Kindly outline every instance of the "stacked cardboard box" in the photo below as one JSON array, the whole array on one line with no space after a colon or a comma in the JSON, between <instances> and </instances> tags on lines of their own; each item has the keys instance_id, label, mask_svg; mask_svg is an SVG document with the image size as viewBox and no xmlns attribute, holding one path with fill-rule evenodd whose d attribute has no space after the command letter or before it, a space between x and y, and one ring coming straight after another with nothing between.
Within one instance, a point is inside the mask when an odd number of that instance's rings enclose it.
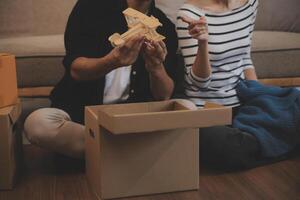
<instances>
[{"instance_id":1,"label":"stacked cardboard box","mask_svg":"<svg viewBox=\"0 0 300 200\"><path fill-rule=\"evenodd\" d=\"M17 87L16 67L15 56L14 56L10 54L0 53L0 108L16 104L18 100Z\"/></svg>"},{"instance_id":2,"label":"stacked cardboard box","mask_svg":"<svg viewBox=\"0 0 300 200\"><path fill-rule=\"evenodd\" d=\"M199 127L207 127L211 126L231 124L231 108L227 108L212 104L208 104L206 108L199 110L190 102L183 100L170 100L170 101L146 103L115 105L109 105L86 107L85 117L86 131L86 171L88 180L91 187L98 199L108 199L142 195L199 189Z\"/></svg>"},{"instance_id":3,"label":"stacked cardboard box","mask_svg":"<svg viewBox=\"0 0 300 200\"><path fill-rule=\"evenodd\" d=\"M17 170L20 161L22 156L22 139L21 134L17 134L17 121L21 113L21 104L18 102L17 87L16 69L15 58L13 55L0 53L0 189L12 189L14 184Z\"/></svg>"},{"instance_id":4,"label":"stacked cardboard box","mask_svg":"<svg viewBox=\"0 0 300 200\"><path fill-rule=\"evenodd\" d=\"M20 166L22 155L22 136L17 131L17 121L21 113L21 105L19 102L18 104L0 109L0 189L12 189L14 185L18 167Z\"/></svg>"}]
</instances>

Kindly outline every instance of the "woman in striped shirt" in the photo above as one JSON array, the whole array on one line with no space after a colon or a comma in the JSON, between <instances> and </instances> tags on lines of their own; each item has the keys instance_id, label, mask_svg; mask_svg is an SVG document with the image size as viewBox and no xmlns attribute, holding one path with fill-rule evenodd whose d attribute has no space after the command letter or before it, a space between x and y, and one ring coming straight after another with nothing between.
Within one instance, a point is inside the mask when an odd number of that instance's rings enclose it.
<instances>
[{"instance_id":1,"label":"woman in striped shirt","mask_svg":"<svg viewBox=\"0 0 300 200\"><path fill-rule=\"evenodd\" d=\"M202 107L206 99L207 100L227 106L235 107L240 105L235 89L240 79L256 79L255 71L250 57L251 39L257 10L258 0L197 0L190 0L180 8L178 15L178 20L177 29L179 40L179 44L185 63L185 93L197 106Z\"/></svg>"},{"instance_id":2,"label":"woman in striped shirt","mask_svg":"<svg viewBox=\"0 0 300 200\"><path fill-rule=\"evenodd\" d=\"M236 87L241 79L256 80L257 78L251 59L250 53L251 47L251 39L258 6L258 0L188 0L179 10L177 21L177 31L179 40L179 44L185 63L185 95L199 107L203 107L206 100L227 106L234 107L238 107L240 104L236 91ZM256 162L259 154L259 145L257 139L252 135L230 127L214 127L201 130L201 154L202 160L218 166L222 165L228 167L250 167Z\"/></svg>"}]
</instances>

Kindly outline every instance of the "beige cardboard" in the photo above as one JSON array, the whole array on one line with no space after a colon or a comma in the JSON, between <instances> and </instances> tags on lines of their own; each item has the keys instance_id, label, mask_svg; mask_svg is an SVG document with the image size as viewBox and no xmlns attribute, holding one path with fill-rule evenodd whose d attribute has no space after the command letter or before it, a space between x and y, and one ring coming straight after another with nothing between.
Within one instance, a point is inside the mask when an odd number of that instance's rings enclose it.
<instances>
[{"instance_id":1,"label":"beige cardboard","mask_svg":"<svg viewBox=\"0 0 300 200\"><path fill-rule=\"evenodd\" d=\"M183 100L169 100L171 101L144 103L115 105L105 105L101 106L87 107L85 112L86 128L86 169L88 181L98 199L106 199L162 193L179 191L194 190L199 188L199 127L230 124L231 122L231 109L217 106L212 106L208 109L198 110L185 104Z\"/></svg>"},{"instance_id":2,"label":"beige cardboard","mask_svg":"<svg viewBox=\"0 0 300 200\"><path fill-rule=\"evenodd\" d=\"M0 108L6 107L7 106L16 104L18 99L17 89L17 85L16 68L15 56L8 54L0 53Z\"/></svg>"},{"instance_id":3,"label":"beige cardboard","mask_svg":"<svg viewBox=\"0 0 300 200\"><path fill-rule=\"evenodd\" d=\"M14 106L11 106L0 109L0 167L0 190L7 189L12 189L15 181L17 169L17 163L19 162L21 150L21 142L19 142L20 137L17 136L16 131L16 123L21 113L21 104L19 103Z\"/></svg>"},{"instance_id":4,"label":"beige cardboard","mask_svg":"<svg viewBox=\"0 0 300 200\"><path fill-rule=\"evenodd\" d=\"M181 128L194 128L214 126L218 125L231 124L231 114L232 112L230 108L226 108L212 103L209 103L207 107L196 111L192 111L187 108L182 107L178 110L179 103L175 101L168 101L166 102L155 102L150 104L144 103L122 105L100 106L99 109L99 123L105 128L109 130L114 134L122 134L131 133L148 132L160 130L165 130Z\"/></svg>"},{"instance_id":5,"label":"beige cardboard","mask_svg":"<svg viewBox=\"0 0 300 200\"><path fill-rule=\"evenodd\" d=\"M100 154L100 139L99 127L97 119L98 118L97 113L98 112L93 112L91 107L85 110L85 119L86 135L85 139L86 147L85 159L89 162L86 162L86 172L87 176L89 179L89 184L95 194L97 195L98 199L100 199L101 189L101 181ZM97 110L96 107L94 111Z\"/></svg>"}]
</instances>

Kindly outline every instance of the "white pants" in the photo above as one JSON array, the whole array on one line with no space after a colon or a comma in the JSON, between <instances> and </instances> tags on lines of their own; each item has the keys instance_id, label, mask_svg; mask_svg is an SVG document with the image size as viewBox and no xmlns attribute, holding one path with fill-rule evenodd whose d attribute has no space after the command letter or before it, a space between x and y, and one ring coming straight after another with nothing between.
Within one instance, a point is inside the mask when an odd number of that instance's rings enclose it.
<instances>
[{"instance_id":1,"label":"white pants","mask_svg":"<svg viewBox=\"0 0 300 200\"><path fill-rule=\"evenodd\" d=\"M84 139L85 127L82 125L71 121L70 117L67 113L62 110L54 108L44 108L36 111L29 115L25 122L24 127L24 131L26 136L31 143L65 155L78 158L84 158Z\"/></svg>"}]
</instances>

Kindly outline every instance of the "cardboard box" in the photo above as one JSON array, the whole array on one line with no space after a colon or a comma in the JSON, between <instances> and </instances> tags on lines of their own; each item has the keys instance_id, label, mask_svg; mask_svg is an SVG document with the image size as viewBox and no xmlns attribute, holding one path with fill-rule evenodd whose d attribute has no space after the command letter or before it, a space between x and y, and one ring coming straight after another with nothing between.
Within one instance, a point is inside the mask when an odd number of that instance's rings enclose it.
<instances>
[{"instance_id":1,"label":"cardboard box","mask_svg":"<svg viewBox=\"0 0 300 200\"><path fill-rule=\"evenodd\" d=\"M16 104L18 100L17 84L16 67L15 56L8 54L0 53L0 108Z\"/></svg>"},{"instance_id":2,"label":"cardboard box","mask_svg":"<svg viewBox=\"0 0 300 200\"><path fill-rule=\"evenodd\" d=\"M19 103L13 106L2 108L0 110L0 190L13 189L17 173L17 169L20 164L22 156L22 135L17 133L17 121L21 113L21 104Z\"/></svg>"},{"instance_id":3,"label":"cardboard box","mask_svg":"<svg viewBox=\"0 0 300 200\"><path fill-rule=\"evenodd\" d=\"M86 170L88 181L93 191L98 199L108 199L180 191L195 190L199 189L199 127L207 127L211 126L231 124L231 108L226 108L213 104L209 104L208 108L199 110L190 102L186 100L168 100L170 101L132 104L108 105L86 107L85 114L86 136Z\"/></svg>"}]
</instances>

